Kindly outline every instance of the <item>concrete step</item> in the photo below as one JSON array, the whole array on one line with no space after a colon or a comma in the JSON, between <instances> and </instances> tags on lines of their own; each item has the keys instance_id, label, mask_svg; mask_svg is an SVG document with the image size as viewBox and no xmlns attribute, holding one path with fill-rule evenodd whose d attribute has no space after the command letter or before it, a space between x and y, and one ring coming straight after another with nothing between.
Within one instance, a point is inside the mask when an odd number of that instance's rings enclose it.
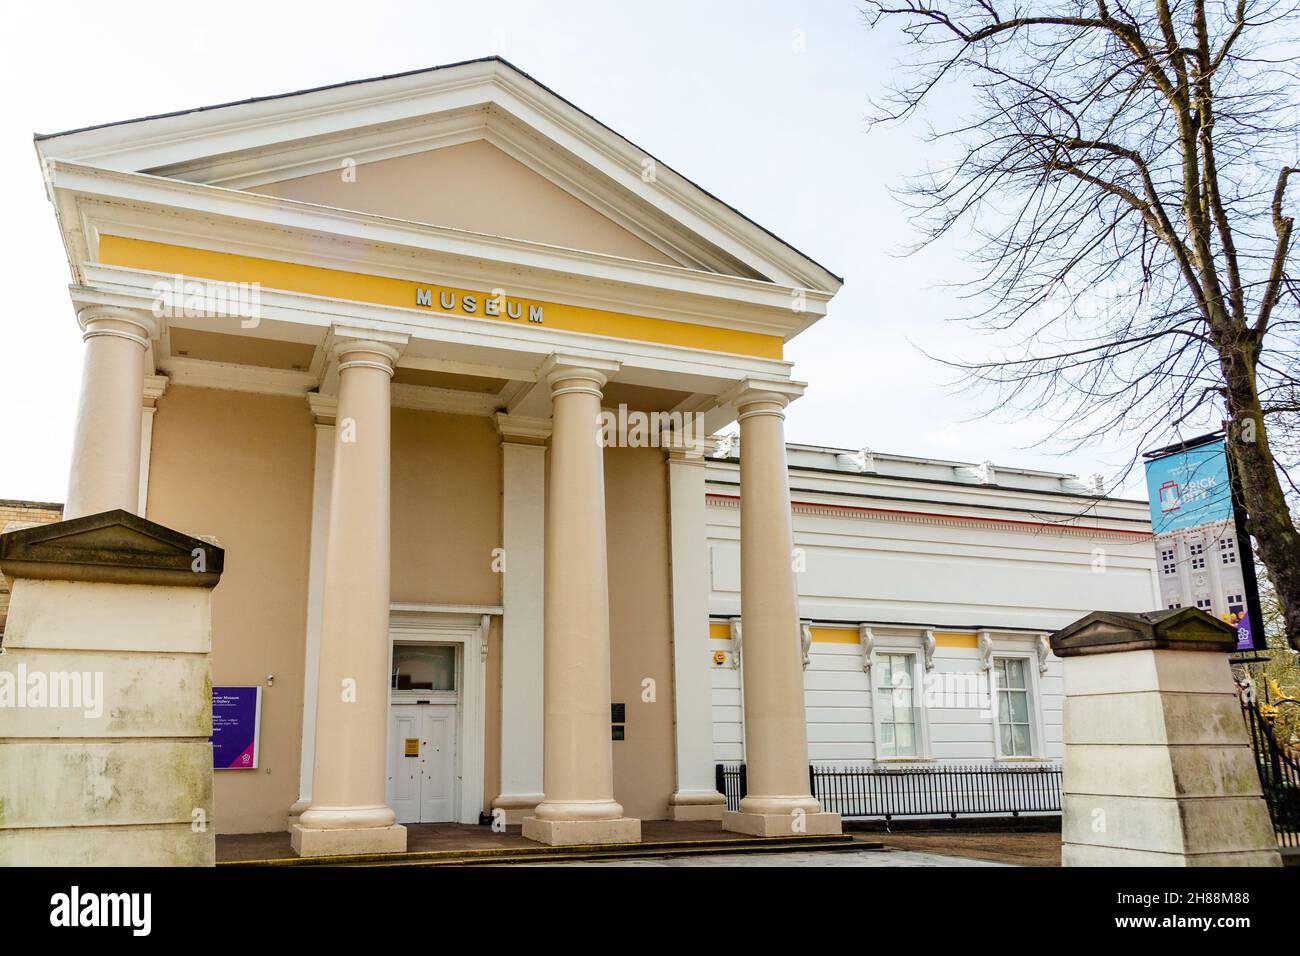
<instances>
[{"instance_id":1,"label":"concrete step","mask_svg":"<svg viewBox=\"0 0 1300 956\"><path fill-rule=\"evenodd\" d=\"M780 852L789 850L810 851L883 850L883 844L848 834L835 836L796 836L773 838L744 837L704 840L684 840L627 844L554 847L544 845L464 849L310 858L291 857L261 860L220 862L217 866L392 866L487 865L520 862L536 862L713 854Z\"/></svg>"}]
</instances>

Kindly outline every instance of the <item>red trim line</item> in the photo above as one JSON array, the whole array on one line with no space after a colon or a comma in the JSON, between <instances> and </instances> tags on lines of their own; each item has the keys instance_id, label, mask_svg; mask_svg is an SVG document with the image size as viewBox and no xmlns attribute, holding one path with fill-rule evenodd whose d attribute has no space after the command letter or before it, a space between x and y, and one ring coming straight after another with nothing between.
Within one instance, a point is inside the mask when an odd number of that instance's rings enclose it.
<instances>
[{"instance_id":1,"label":"red trim line","mask_svg":"<svg viewBox=\"0 0 1300 956\"><path fill-rule=\"evenodd\" d=\"M1143 537L1152 537L1152 532L1102 527L1095 528L1061 523L1039 522L979 516L958 515L941 513L811 502L792 500L791 504L807 507L827 508L846 511L942 518L952 520L973 522L978 521L1021 526L1060 529L1093 533L1127 534ZM740 501L740 496L714 493L707 493L706 498Z\"/></svg>"}]
</instances>

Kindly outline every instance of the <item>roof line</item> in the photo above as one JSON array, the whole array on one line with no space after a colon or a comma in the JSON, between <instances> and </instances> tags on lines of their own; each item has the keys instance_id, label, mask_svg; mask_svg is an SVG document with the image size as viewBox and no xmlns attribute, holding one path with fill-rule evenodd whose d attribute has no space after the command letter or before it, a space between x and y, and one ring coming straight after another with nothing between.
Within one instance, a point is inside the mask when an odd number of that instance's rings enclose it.
<instances>
[{"instance_id":1,"label":"roof line","mask_svg":"<svg viewBox=\"0 0 1300 956\"><path fill-rule=\"evenodd\" d=\"M102 123L46 134L34 133L34 140L41 141L91 131L221 109L270 101L368 83L400 78L494 60L514 66L498 56L493 55L395 73L329 84L282 93L255 97L131 118L123 120Z\"/></svg>"},{"instance_id":2,"label":"roof line","mask_svg":"<svg viewBox=\"0 0 1300 956\"><path fill-rule=\"evenodd\" d=\"M402 78L480 63L498 62L514 71L669 170L675 173L692 187L746 221L782 245L823 270L840 284L844 283L843 277L681 173L648 151L500 55L493 54L486 56L396 73L330 84L293 91L150 115L112 122L91 125L48 134L34 134L34 140L38 142L90 131L270 101L368 83Z\"/></svg>"}]
</instances>

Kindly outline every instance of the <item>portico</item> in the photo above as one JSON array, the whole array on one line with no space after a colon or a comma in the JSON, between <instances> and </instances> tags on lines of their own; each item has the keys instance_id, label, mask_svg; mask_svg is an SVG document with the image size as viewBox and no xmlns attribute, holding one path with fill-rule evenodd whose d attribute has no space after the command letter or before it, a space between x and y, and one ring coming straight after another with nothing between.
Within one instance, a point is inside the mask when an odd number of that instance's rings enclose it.
<instances>
[{"instance_id":1,"label":"portico","mask_svg":"<svg viewBox=\"0 0 1300 956\"><path fill-rule=\"evenodd\" d=\"M38 142L70 255L73 307L87 342L67 517L123 508L197 536L215 536L228 553L224 587L214 595L214 682L264 685L267 770L217 772L216 826L244 832L290 827L294 852L307 856L404 850L407 830L386 797L394 773L441 746L421 731L393 748L393 696L407 689L412 706L452 706L456 821L522 824L524 837L552 845L637 842L642 819L721 820L725 828L757 836L839 832L839 820L809 795L796 585L782 417L802 390L781 347L823 314L840 281L835 276L498 58L400 76L47 137ZM750 792L736 814L712 788L707 547L699 439L738 420L745 453L740 473L744 697ZM446 686L403 688L393 668L394 630L416 617L446 668ZM600 443L602 411L689 419L695 430ZM185 306L178 284L217 288L238 282L256 290L254 315ZM196 470L197 450L218 464Z\"/></svg>"}]
</instances>

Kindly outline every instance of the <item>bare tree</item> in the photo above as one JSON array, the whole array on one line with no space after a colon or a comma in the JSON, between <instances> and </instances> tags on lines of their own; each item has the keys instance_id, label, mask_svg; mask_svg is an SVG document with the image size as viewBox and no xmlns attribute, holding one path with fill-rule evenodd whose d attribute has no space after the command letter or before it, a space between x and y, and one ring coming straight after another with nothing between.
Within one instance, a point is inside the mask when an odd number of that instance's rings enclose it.
<instances>
[{"instance_id":1,"label":"bare tree","mask_svg":"<svg viewBox=\"0 0 1300 956\"><path fill-rule=\"evenodd\" d=\"M997 406L1055 413L1058 425L1049 439L1074 447L1122 433L1144 448L1225 424L1256 547L1278 595L1290 646L1300 647L1300 538L1286 498L1300 417L1300 298L1289 187L1300 181L1299 18L1294 0L1237 0L1235 6L1196 0L934 0L878 0L864 9L871 27L898 26L908 59L900 79L877 105L876 121L905 120L924 107L935 152L955 155L905 188L929 243L944 236L968 249L977 274L964 285L977 306L963 319L994 333L1001 352L955 363L967 384L991 389Z\"/></svg>"}]
</instances>

